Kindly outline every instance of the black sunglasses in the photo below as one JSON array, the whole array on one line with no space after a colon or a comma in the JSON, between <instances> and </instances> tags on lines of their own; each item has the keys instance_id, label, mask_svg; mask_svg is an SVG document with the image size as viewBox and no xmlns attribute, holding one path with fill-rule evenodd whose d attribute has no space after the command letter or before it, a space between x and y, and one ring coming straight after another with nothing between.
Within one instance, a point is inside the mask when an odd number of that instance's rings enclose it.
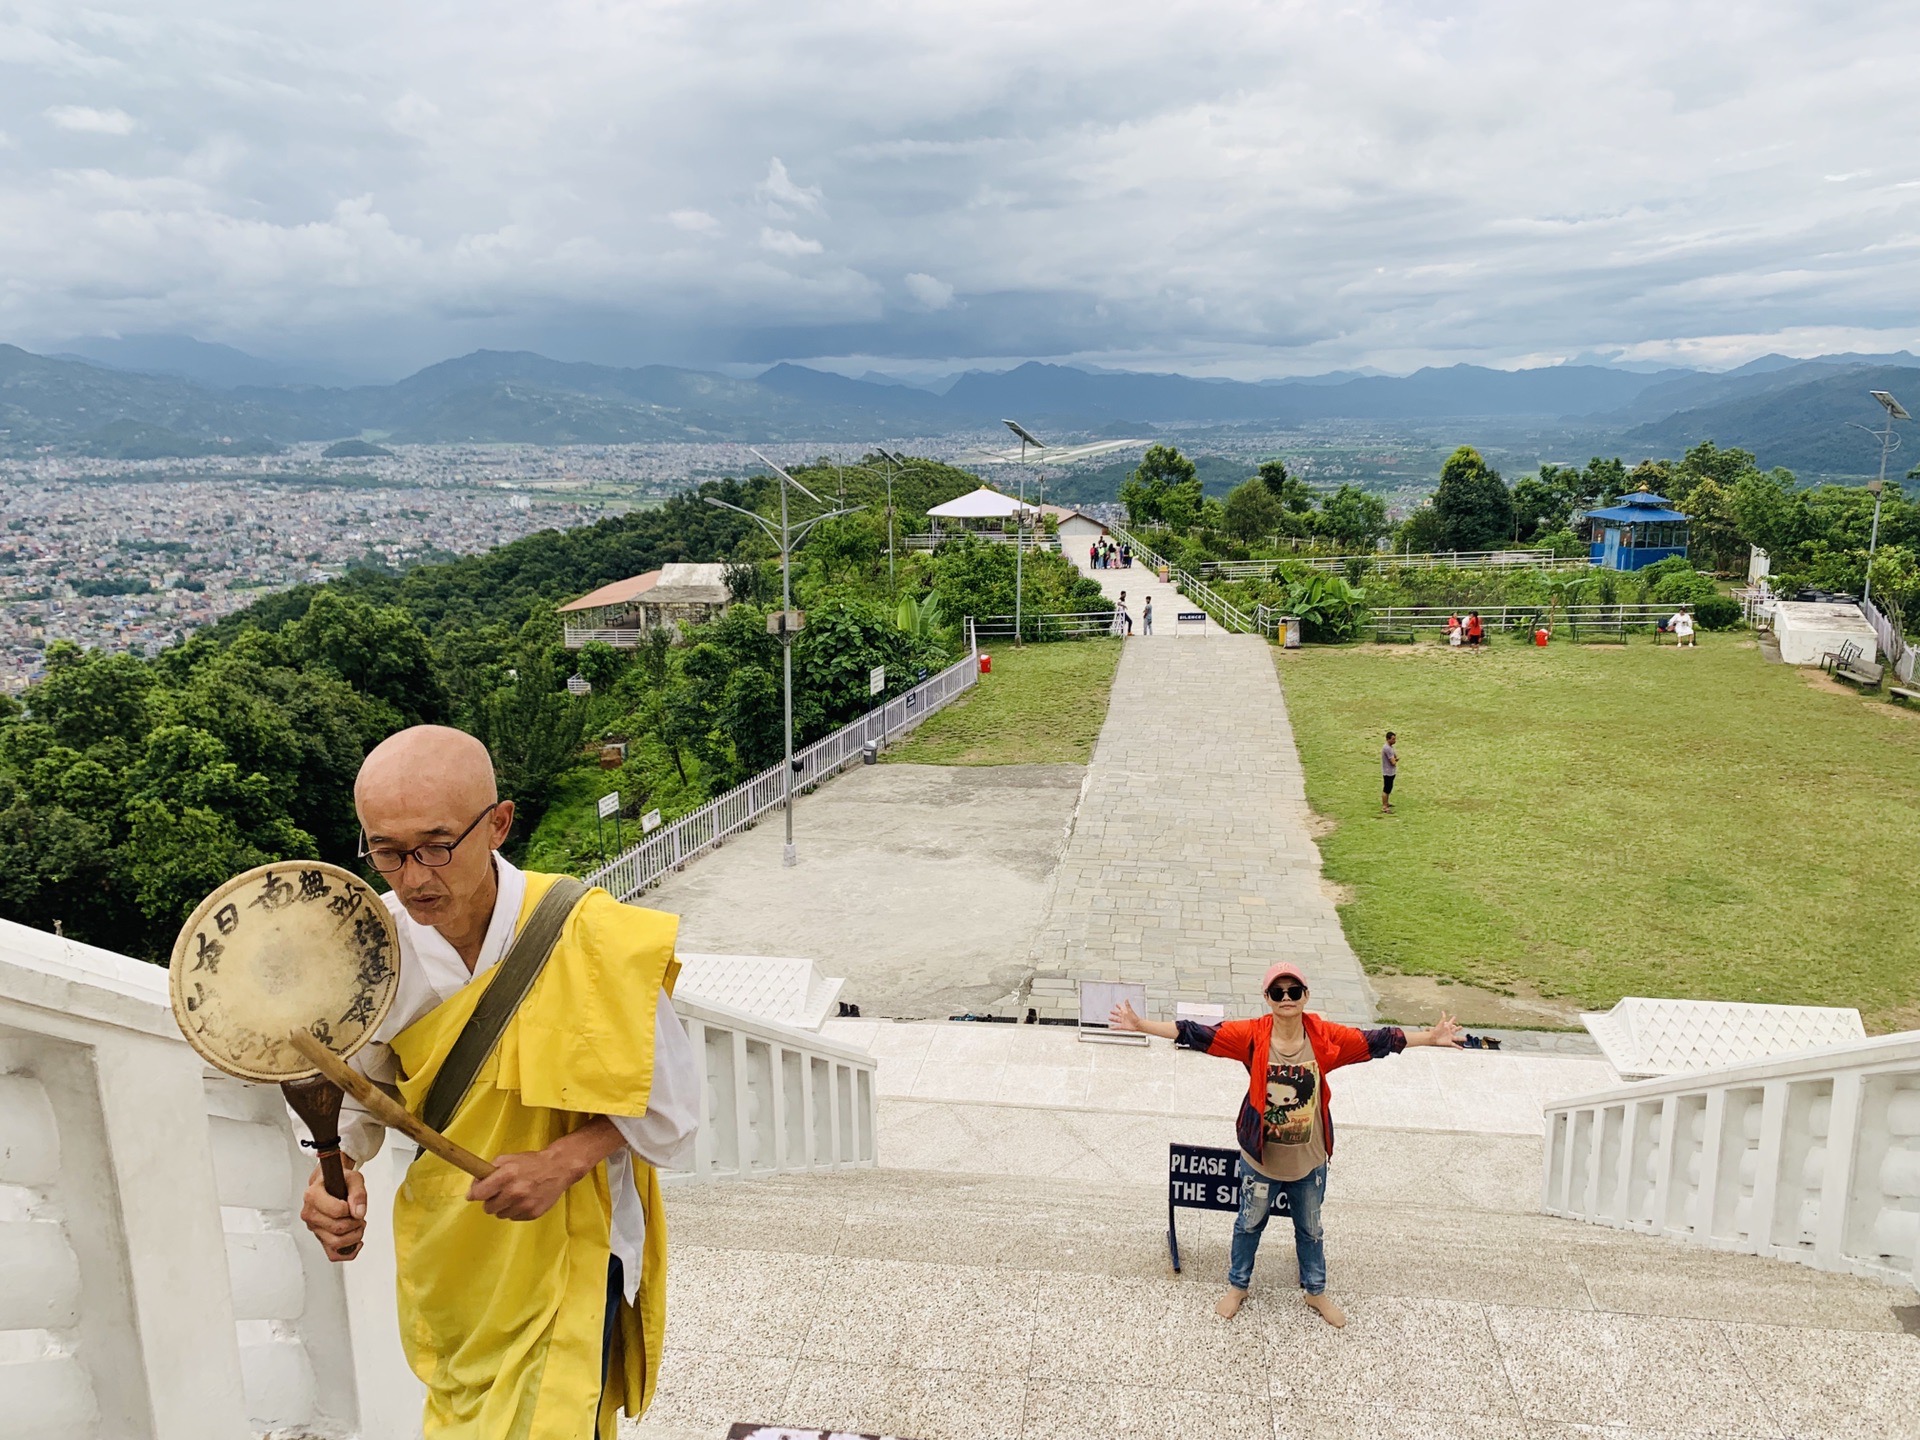
<instances>
[{"instance_id":1,"label":"black sunglasses","mask_svg":"<svg viewBox=\"0 0 1920 1440\"><path fill-rule=\"evenodd\" d=\"M1300 1001L1308 993L1306 987L1298 984L1284 985L1276 984L1266 992L1269 998L1274 1001Z\"/></svg>"}]
</instances>

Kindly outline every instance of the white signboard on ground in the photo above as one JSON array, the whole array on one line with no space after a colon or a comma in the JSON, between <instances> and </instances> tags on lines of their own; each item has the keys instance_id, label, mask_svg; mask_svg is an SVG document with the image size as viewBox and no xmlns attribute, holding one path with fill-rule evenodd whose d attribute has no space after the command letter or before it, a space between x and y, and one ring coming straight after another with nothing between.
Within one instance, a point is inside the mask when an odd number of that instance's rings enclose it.
<instances>
[{"instance_id":1,"label":"white signboard on ground","mask_svg":"<svg viewBox=\"0 0 1920 1440\"><path fill-rule=\"evenodd\" d=\"M621 797L618 791L602 796L598 802L598 815L602 820L616 815L621 807Z\"/></svg>"},{"instance_id":2,"label":"white signboard on ground","mask_svg":"<svg viewBox=\"0 0 1920 1440\"><path fill-rule=\"evenodd\" d=\"M870 696L877 696L885 689L885 666L876 666L871 669L869 680L869 690Z\"/></svg>"}]
</instances>

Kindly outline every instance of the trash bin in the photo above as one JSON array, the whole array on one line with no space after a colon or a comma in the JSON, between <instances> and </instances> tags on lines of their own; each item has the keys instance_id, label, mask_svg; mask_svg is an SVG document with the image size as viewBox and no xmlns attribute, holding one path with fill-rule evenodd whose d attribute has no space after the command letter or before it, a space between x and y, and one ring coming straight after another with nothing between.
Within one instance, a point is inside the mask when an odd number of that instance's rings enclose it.
<instances>
[{"instance_id":1,"label":"trash bin","mask_svg":"<svg viewBox=\"0 0 1920 1440\"><path fill-rule=\"evenodd\" d=\"M877 763L878 751L878 743L873 741L866 741L862 748L862 763L866 765L872 765Z\"/></svg>"},{"instance_id":2,"label":"trash bin","mask_svg":"<svg viewBox=\"0 0 1920 1440\"><path fill-rule=\"evenodd\" d=\"M1170 583L1170 565L1163 564L1158 567L1158 578L1163 583Z\"/></svg>"},{"instance_id":3,"label":"trash bin","mask_svg":"<svg viewBox=\"0 0 1920 1440\"><path fill-rule=\"evenodd\" d=\"M1297 617L1291 616L1280 616L1279 621L1280 632L1283 648L1300 648L1302 644L1301 620Z\"/></svg>"},{"instance_id":4,"label":"trash bin","mask_svg":"<svg viewBox=\"0 0 1920 1440\"><path fill-rule=\"evenodd\" d=\"M979 655L979 673L983 675L991 673L991 654L982 651Z\"/></svg>"}]
</instances>

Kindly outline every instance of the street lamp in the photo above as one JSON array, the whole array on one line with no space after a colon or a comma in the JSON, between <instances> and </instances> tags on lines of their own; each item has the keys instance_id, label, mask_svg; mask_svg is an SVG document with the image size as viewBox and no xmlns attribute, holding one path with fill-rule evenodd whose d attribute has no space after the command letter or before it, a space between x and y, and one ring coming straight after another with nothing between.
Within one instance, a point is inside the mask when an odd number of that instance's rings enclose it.
<instances>
[{"instance_id":1,"label":"street lamp","mask_svg":"<svg viewBox=\"0 0 1920 1440\"><path fill-rule=\"evenodd\" d=\"M1026 452L1029 445L1043 451L1047 446L1019 423L1009 418L1001 422L1021 440L1021 476L1019 484L1019 513L1016 524L1016 625L1015 642L1017 647L1022 644L1023 556L1025 546L1026 512L1024 497L1024 481L1026 477Z\"/></svg>"},{"instance_id":2,"label":"street lamp","mask_svg":"<svg viewBox=\"0 0 1920 1440\"><path fill-rule=\"evenodd\" d=\"M782 607L779 631L783 653L785 788L785 842L782 861L784 868L797 865L793 826L793 723L791 653L793 630L791 626L790 556L812 529L824 521L858 511L860 506L834 508L813 517L795 529L789 524L788 485L798 489L817 505L826 503L756 449L751 452L780 478L780 522L777 533L772 523L758 513L710 496L705 503L739 513L755 523L779 548L782 573Z\"/></svg>"},{"instance_id":3,"label":"street lamp","mask_svg":"<svg viewBox=\"0 0 1920 1440\"><path fill-rule=\"evenodd\" d=\"M1863 603L1870 602L1871 588L1871 568L1877 543L1877 532L1880 515L1888 456L1898 443L1893 434L1893 424L1895 420L1911 419L1909 413L1889 392L1877 390L1869 392L1886 410L1885 425L1879 435L1881 442L1881 457L1878 477L1867 486L1875 500L1865 581L1863 588Z\"/></svg>"}]
</instances>

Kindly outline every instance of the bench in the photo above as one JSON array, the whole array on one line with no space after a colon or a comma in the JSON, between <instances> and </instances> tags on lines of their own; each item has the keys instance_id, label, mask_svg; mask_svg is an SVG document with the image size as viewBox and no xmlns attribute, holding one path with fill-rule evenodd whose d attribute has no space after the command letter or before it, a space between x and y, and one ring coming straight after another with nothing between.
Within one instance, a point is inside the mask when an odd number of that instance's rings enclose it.
<instances>
[{"instance_id":1,"label":"bench","mask_svg":"<svg viewBox=\"0 0 1920 1440\"><path fill-rule=\"evenodd\" d=\"M1836 664L1831 672L1835 678L1861 685L1864 689L1880 686L1885 672L1885 666L1880 662L1858 658Z\"/></svg>"},{"instance_id":2,"label":"bench","mask_svg":"<svg viewBox=\"0 0 1920 1440\"><path fill-rule=\"evenodd\" d=\"M1911 701L1920 702L1920 690L1897 686L1889 686L1889 692L1890 698L1897 702Z\"/></svg>"},{"instance_id":3,"label":"bench","mask_svg":"<svg viewBox=\"0 0 1920 1440\"><path fill-rule=\"evenodd\" d=\"M1862 653L1858 643L1846 640L1838 650L1824 652L1821 659L1821 668L1831 674L1839 667L1856 661Z\"/></svg>"}]
</instances>

